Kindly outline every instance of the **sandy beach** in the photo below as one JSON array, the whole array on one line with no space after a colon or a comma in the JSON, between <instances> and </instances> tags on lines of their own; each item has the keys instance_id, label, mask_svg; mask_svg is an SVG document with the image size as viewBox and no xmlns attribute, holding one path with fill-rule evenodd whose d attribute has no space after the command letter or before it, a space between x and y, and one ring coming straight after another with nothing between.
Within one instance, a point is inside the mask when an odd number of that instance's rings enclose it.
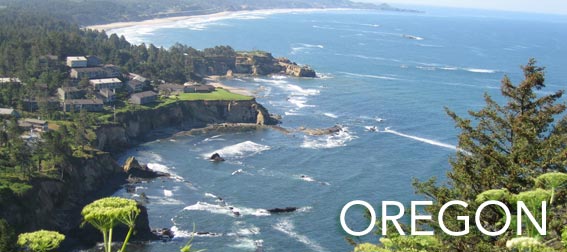
<instances>
[{"instance_id":1,"label":"sandy beach","mask_svg":"<svg viewBox=\"0 0 567 252\"><path fill-rule=\"evenodd\" d=\"M181 16L172 17L130 22L119 22L107 24L88 26L84 28L102 31L109 31L115 29L137 26L158 26L181 21L193 23L203 23L233 18L244 18L257 16L268 15L283 13L306 12L336 11L345 10L351 10L346 8L328 8L324 9L308 8L294 8L290 9L268 9L262 10L240 11L228 11L203 15Z\"/></svg>"}]
</instances>

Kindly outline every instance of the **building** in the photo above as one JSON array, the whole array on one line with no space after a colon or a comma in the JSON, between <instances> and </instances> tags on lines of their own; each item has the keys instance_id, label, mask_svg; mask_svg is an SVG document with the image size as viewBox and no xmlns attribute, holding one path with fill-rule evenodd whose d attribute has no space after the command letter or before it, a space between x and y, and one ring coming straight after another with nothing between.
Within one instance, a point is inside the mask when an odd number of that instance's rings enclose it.
<instances>
[{"instance_id":1,"label":"building","mask_svg":"<svg viewBox=\"0 0 567 252\"><path fill-rule=\"evenodd\" d=\"M144 89L145 85L146 84L142 81L136 79L132 79L127 82L126 88L127 88L129 92L134 93L140 92Z\"/></svg>"},{"instance_id":2,"label":"building","mask_svg":"<svg viewBox=\"0 0 567 252\"><path fill-rule=\"evenodd\" d=\"M28 118L23 118L25 119L18 120L18 125L23 128L27 130L32 129L38 131L47 131L49 130L48 126L48 122L43 120L34 119Z\"/></svg>"},{"instance_id":3,"label":"building","mask_svg":"<svg viewBox=\"0 0 567 252\"><path fill-rule=\"evenodd\" d=\"M157 99L157 93L156 93L152 91L144 91L146 92L142 92L133 94L129 100L129 102L133 104L142 105L152 103L156 101Z\"/></svg>"},{"instance_id":4,"label":"building","mask_svg":"<svg viewBox=\"0 0 567 252\"><path fill-rule=\"evenodd\" d=\"M168 95L172 95L184 93L188 93L190 90L191 89L183 85L177 84L162 84L158 86L158 90L160 94L168 96Z\"/></svg>"},{"instance_id":5,"label":"building","mask_svg":"<svg viewBox=\"0 0 567 252\"><path fill-rule=\"evenodd\" d=\"M215 89L215 87L211 85L207 85L193 84L191 85L186 85L185 88L185 92L188 93L209 93L214 91Z\"/></svg>"},{"instance_id":6,"label":"building","mask_svg":"<svg viewBox=\"0 0 567 252\"><path fill-rule=\"evenodd\" d=\"M46 106L46 107L48 111L52 111L59 110L60 108L60 100L56 97L43 97L41 98L30 98L32 99L24 98L23 101L23 110L26 111L30 112L34 112L38 110L40 106Z\"/></svg>"},{"instance_id":7,"label":"building","mask_svg":"<svg viewBox=\"0 0 567 252\"><path fill-rule=\"evenodd\" d=\"M58 88L58 95L60 100L76 99L80 99L84 97L86 95L86 91L84 90L79 89L75 87L61 87L63 88Z\"/></svg>"},{"instance_id":8,"label":"building","mask_svg":"<svg viewBox=\"0 0 567 252\"><path fill-rule=\"evenodd\" d=\"M67 56L66 62L67 66L73 68L78 68L87 67L87 58L83 56L69 56L68 58Z\"/></svg>"},{"instance_id":9,"label":"building","mask_svg":"<svg viewBox=\"0 0 567 252\"><path fill-rule=\"evenodd\" d=\"M19 117L19 116L18 112L11 108L0 108L0 117Z\"/></svg>"},{"instance_id":10,"label":"building","mask_svg":"<svg viewBox=\"0 0 567 252\"><path fill-rule=\"evenodd\" d=\"M19 85L21 84L21 82L19 78L3 77L1 77L0 80L0 85L8 84L12 84Z\"/></svg>"},{"instance_id":11,"label":"building","mask_svg":"<svg viewBox=\"0 0 567 252\"><path fill-rule=\"evenodd\" d=\"M88 56L86 56L87 62L87 66L90 67L97 67L102 65L102 60L96 56L90 55Z\"/></svg>"},{"instance_id":12,"label":"building","mask_svg":"<svg viewBox=\"0 0 567 252\"><path fill-rule=\"evenodd\" d=\"M92 79L115 78L123 77L119 68L113 65L107 65L102 67L95 67L75 68L71 69L70 73L70 77L74 79L85 79L83 78Z\"/></svg>"},{"instance_id":13,"label":"building","mask_svg":"<svg viewBox=\"0 0 567 252\"><path fill-rule=\"evenodd\" d=\"M104 99L102 99L104 103L110 103L114 101L115 99L115 93L112 89L104 88L99 91L100 96Z\"/></svg>"},{"instance_id":14,"label":"building","mask_svg":"<svg viewBox=\"0 0 567 252\"><path fill-rule=\"evenodd\" d=\"M83 109L86 111L91 112L101 112L103 109L103 101L99 99L72 99L70 100L65 100L63 103L63 111L68 112L78 112Z\"/></svg>"},{"instance_id":15,"label":"building","mask_svg":"<svg viewBox=\"0 0 567 252\"><path fill-rule=\"evenodd\" d=\"M107 88L108 89L116 89L120 88L124 85L123 84L121 80L117 78L107 78L103 79L91 79L89 82L93 87L95 90L99 90Z\"/></svg>"}]
</instances>

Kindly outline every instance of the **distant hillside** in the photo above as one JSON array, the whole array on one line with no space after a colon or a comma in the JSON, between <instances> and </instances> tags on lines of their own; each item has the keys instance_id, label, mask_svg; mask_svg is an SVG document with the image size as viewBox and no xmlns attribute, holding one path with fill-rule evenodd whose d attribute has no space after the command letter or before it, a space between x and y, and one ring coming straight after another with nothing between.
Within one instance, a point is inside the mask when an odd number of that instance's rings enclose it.
<instances>
[{"instance_id":1,"label":"distant hillside","mask_svg":"<svg viewBox=\"0 0 567 252\"><path fill-rule=\"evenodd\" d=\"M0 0L0 11L24 11L31 12L44 11L55 17L61 18L82 25L89 25L125 21L136 21L155 18L188 15L208 14L225 11L250 10L277 8L352 8L373 9L389 11L411 11L391 7L386 4L377 5L368 3L357 3L346 0L214 0L162 0L158 1L152 0L49 0Z\"/></svg>"}]
</instances>

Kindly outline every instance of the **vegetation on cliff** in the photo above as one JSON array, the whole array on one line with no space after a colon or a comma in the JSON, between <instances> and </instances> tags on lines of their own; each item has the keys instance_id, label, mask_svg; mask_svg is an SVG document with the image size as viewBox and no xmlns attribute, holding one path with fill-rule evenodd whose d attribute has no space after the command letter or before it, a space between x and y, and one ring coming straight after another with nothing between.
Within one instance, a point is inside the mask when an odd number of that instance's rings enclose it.
<instances>
[{"instance_id":1,"label":"vegetation on cliff","mask_svg":"<svg viewBox=\"0 0 567 252\"><path fill-rule=\"evenodd\" d=\"M520 225L528 230L524 237L516 237L516 228L511 228L501 236L493 237L482 234L473 224L469 234L453 237L443 232L437 219L423 223L422 230L434 230L435 238L440 245L434 250L449 251L504 251L508 248L517 251L554 251L565 250L567 217L567 191L565 187L567 159L567 119L565 115L566 105L560 100L564 91L541 95L538 91L544 88L544 68L537 66L535 60L531 59L523 68L524 80L515 86L508 77L503 77L501 91L506 103L501 105L489 96L485 95L486 106L478 111L470 111L468 118L462 117L447 109L447 113L454 121L461 132L459 136L459 150L455 158L451 159L452 170L448 173L448 181L439 185L434 177L424 182L415 181L414 185L417 192L432 200L434 204L425 208L428 213L435 216L439 212L442 205L452 200L463 200L469 204L468 208L455 207L446 209L444 224L450 230L462 230L463 224L456 216L474 216L479 205L486 200L494 199L504 201L512 210L517 200L523 200L531 211L541 216L541 201L548 201L547 236L541 236L527 223L517 223L513 220L513 226ZM382 245L364 244L357 245L355 251L429 251L429 248L419 248L410 244L416 244L413 237L392 237L403 240L400 247L394 247L383 241ZM486 230L497 230L502 229L504 213L496 208L483 211L481 218Z\"/></svg>"}]
</instances>

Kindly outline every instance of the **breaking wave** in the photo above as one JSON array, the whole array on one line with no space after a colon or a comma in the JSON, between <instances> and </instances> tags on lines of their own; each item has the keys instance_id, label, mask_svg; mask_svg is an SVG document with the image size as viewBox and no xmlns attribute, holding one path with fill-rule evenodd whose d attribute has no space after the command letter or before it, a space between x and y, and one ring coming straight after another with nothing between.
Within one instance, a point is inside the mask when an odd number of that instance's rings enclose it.
<instances>
[{"instance_id":1,"label":"breaking wave","mask_svg":"<svg viewBox=\"0 0 567 252\"><path fill-rule=\"evenodd\" d=\"M340 72L346 75L358 77L367 78L379 79L386 80L394 81L397 80L401 80L398 78L388 76L380 75L360 74L347 72Z\"/></svg>"},{"instance_id":2,"label":"breaking wave","mask_svg":"<svg viewBox=\"0 0 567 252\"><path fill-rule=\"evenodd\" d=\"M338 132L331 135L319 136L304 136L304 141L301 145L302 148L317 149L335 148L338 147L346 146L346 143L358 138L352 134L348 130L348 128L344 127Z\"/></svg>"},{"instance_id":3,"label":"breaking wave","mask_svg":"<svg viewBox=\"0 0 567 252\"><path fill-rule=\"evenodd\" d=\"M249 215L256 216L268 216L271 214L265 209L257 209L241 207L236 207L212 204L205 202L198 201L196 204L185 207L184 210L191 211L204 211L216 214L219 214L231 216Z\"/></svg>"},{"instance_id":4,"label":"breaking wave","mask_svg":"<svg viewBox=\"0 0 567 252\"><path fill-rule=\"evenodd\" d=\"M456 146L429 139L424 138L405 134L395 131L390 129L390 127L386 127L384 131L380 131L383 132L388 133L407 138L411 139L425 143L432 145L441 147L454 150L459 150Z\"/></svg>"},{"instance_id":5,"label":"breaking wave","mask_svg":"<svg viewBox=\"0 0 567 252\"><path fill-rule=\"evenodd\" d=\"M237 144L228 146L218 150L208 153L204 154L203 157L208 158L213 154L216 153L220 154L222 157L237 158L248 157L262 152L270 149L270 146L264 145L259 144L251 141L246 141Z\"/></svg>"},{"instance_id":6,"label":"breaking wave","mask_svg":"<svg viewBox=\"0 0 567 252\"><path fill-rule=\"evenodd\" d=\"M277 223L273 225L274 229L283 233L294 239L299 242L303 243L304 244L310 248L315 251L328 251L325 249L320 245L316 242L310 239L306 236L298 233L295 231L295 227L293 223L290 219L282 219Z\"/></svg>"}]
</instances>

